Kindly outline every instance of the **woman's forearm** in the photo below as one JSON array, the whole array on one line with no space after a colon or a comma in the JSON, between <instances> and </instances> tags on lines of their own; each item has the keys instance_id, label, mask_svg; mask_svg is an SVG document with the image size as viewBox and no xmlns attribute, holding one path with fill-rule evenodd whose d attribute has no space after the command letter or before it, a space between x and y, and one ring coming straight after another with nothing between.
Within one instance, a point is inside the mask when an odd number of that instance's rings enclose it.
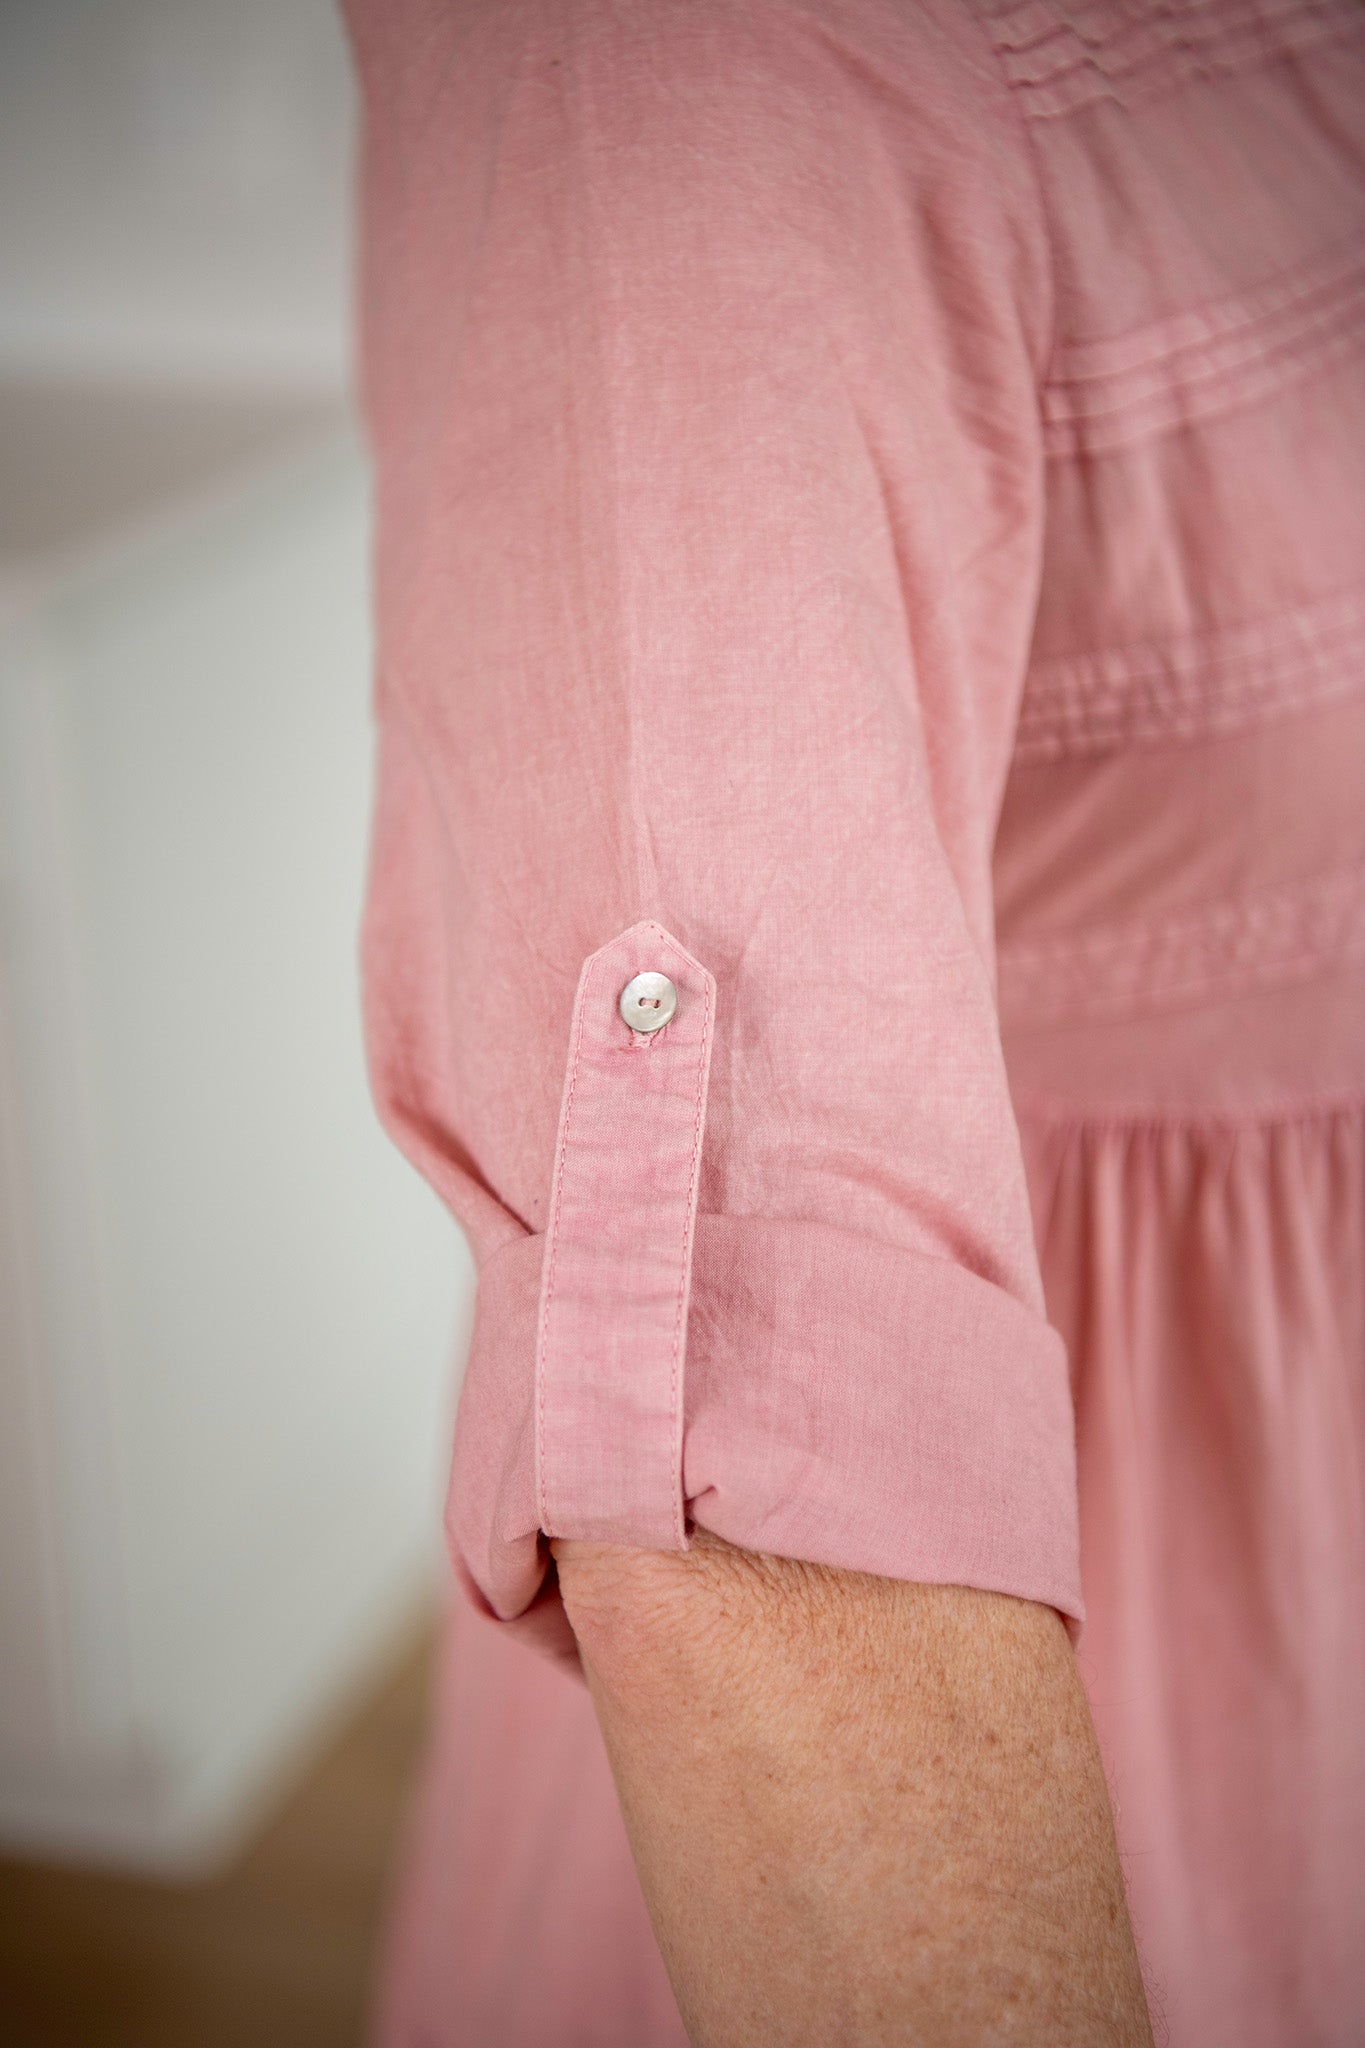
<instances>
[{"instance_id":1,"label":"woman's forearm","mask_svg":"<svg viewBox=\"0 0 1365 2048\"><path fill-rule=\"evenodd\" d=\"M940 2048L1007 2042L1035 2048L1137 2048L1151 2039L1102 1771L1086 1701L1061 1619L1051 1608L965 1588L916 1586L750 1554L699 1531L687 1557L559 1541L552 1545L658 1938L694 2048L877 2048L893 2042Z\"/></svg>"}]
</instances>

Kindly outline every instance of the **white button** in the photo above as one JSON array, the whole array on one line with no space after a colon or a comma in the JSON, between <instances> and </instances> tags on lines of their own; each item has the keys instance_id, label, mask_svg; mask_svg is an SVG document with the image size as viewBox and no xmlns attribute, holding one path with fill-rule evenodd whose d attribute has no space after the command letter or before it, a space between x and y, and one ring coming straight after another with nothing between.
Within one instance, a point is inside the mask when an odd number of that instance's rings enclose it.
<instances>
[{"instance_id":1,"label":"white button","mask_svg":"<svg viewBox=\"0 0 1365 2048\"><path fill-rule=\"evenodd\" d=\"M664 974L648 971L637 975L623 988L619 1001L620 1015L633 1030L644 1033L652 1033L668 1023L674 1014L677 1006L677 994L674 984Z\"/></svg>"}]
</instances>

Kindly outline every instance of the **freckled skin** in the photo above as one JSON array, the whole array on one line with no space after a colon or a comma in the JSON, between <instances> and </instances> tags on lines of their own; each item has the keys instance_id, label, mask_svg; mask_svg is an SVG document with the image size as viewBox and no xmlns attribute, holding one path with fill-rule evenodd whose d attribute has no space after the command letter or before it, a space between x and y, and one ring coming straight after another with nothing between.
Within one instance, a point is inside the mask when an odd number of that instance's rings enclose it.
<instances>
[{"instance_id":1,"label":"freckled skin","mask_svg":"<svg viewBox=\"0 0 1365 2048\"><path fill-rule=\"evenodd\" d=\"M558 1540L551 1547L602 1727L650 1912L693 2048L983 2048L1149 2048L1152 2040L1094 1729L1061 1618L1049 1607L960 1587L918 1586L745 1552L699 1530L685 1556Z\"/></svg>"}]
</instances>

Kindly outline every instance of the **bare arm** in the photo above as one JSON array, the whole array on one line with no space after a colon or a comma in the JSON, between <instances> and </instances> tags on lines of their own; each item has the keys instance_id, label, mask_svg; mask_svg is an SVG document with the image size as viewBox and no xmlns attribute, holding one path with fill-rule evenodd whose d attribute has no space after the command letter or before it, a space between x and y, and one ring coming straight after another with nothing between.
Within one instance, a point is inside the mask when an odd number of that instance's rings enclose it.
<instances>
[{"instance_id":1,"label":"bare arm","mask_svg":"<svg viewBox=\"0 0 1365 2048\"><path fill-rule=\"evenodd\" d=\"M919 1586L743 1552L699 1531L687 1556L556 1540L559 1579L606 1741L643 1888L691 2041L699 2048L879 2048L892 2042L954 2048L1009 2042L1039 2048L1137 2048L1152 2041L1120 1873L1107 1793L1085 1696L1060 1616L1041 1605L959 1587Z\"/></svg>"}]
</instances>

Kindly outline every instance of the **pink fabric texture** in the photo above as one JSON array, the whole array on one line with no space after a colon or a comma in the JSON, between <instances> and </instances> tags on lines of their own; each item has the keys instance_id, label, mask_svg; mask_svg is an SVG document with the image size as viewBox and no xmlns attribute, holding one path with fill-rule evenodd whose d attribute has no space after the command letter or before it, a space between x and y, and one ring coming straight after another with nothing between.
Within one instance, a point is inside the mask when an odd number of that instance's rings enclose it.
<instances>
[{"instance_id":1,"label":"pink fabric texture","mask_svg":"<svg viewBox=\"0 0 1365 2048\"><path fill-rule=\"evenodd\" d=\"M659 2048L683 2040L643 1909L543 1538L559 1533L680 1547L695 1524L757 1549L1050 1601L1069 1622L1102 1737L1149 1991L1176 2048L1348 2048L1365 2030L1365 596L1365 13L1356 0L810 0L349 1L365 107L362 341L376 479L377 785L362 964L372 1084L386 1127L459 1218L480 1268L446 1517L461 1585L375 2026L382 2048ZM673 980L678 1009L658 1033L632 1032L617 998L645 970Z\"/></svg>"}]
</instances>

